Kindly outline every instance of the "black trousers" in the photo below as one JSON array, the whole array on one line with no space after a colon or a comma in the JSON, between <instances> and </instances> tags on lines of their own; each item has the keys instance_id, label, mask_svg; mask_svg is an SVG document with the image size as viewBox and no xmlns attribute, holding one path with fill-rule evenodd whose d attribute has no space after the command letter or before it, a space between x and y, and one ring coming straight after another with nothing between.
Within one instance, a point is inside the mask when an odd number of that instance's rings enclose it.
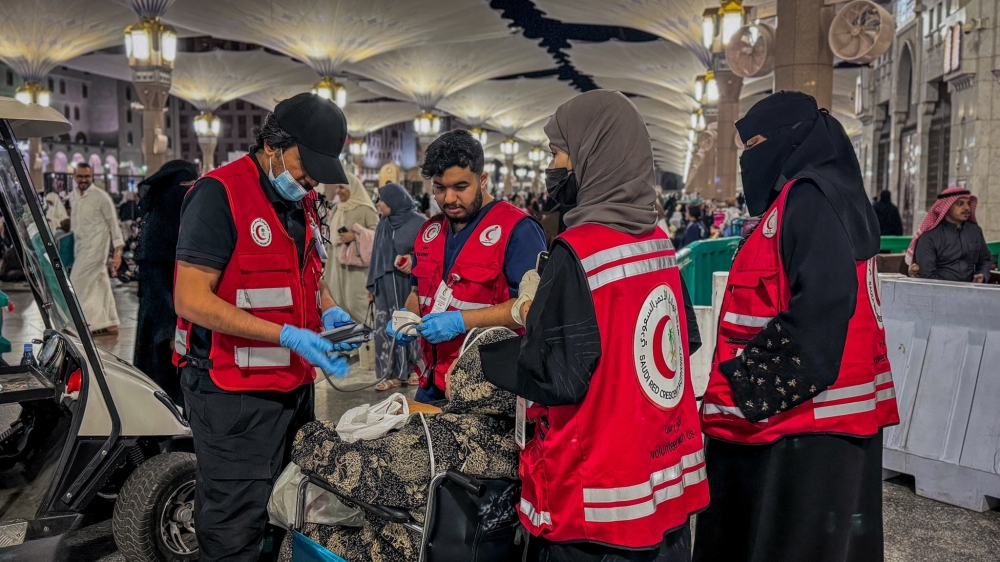
<instances>
[{"instance_id":1,"label":"black trousers","mask_svg":"<svg viewBox=\"0 0 1000 562\"><path fill-rule=\"evenodd\" d=\"M769 445L748 445L731 443L709 437L706 441L706 462L711 499L708 509L697 517L694 562L880 562L884 561L881 465L882 457L882 431L875 436L864 438L829 435L802 435L787 437Z\"/></svg>"},{"instance_id":2,"label":"black trousers","mask_svg":"<svg viewBox=\"0 0 1000 562\"><path fill-rule=\"evenodd\" d=\"M228 392L216 386L205 371L189 366L182 370L181 384L193 435L198 464L195 500L195 527L200 549L200 561L257 561L261 553L268 519L266 507L274 482L290 459L291 444L298 429L313 418L312 385L305 385L291 392Z\"/></svg>"},{"instance_id":3,"label":"black trousers","mask_svg":"<svg viewBox=\"0 0 1000 562\"><path fill-rule=\"evenodd\" d=\"M680 528L665 534L663 544L658 548L650 550L630 550L586 542L568 543L554 543L538 537L530 537L524 560L531 562L691 562L691 535L689 521Z\"/></svg>"}]
</instances>

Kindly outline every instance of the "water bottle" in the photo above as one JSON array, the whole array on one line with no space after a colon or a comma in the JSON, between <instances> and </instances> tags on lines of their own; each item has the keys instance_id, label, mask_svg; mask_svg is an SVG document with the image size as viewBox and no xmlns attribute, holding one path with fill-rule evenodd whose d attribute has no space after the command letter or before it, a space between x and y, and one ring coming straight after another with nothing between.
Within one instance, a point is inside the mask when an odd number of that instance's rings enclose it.
<instances>
[{"instance_id":1,"label":"water bottle","mask_svg":"<svg viewBox=\"0 0 1000 562\"><path fill-rule=\"evenodd\" d=\"M23 365L33 366L37 367L37 363L33 354L33 347L31 343L27 343L29 344L24 344L24 351L23 355L21 359L20 365L25 366Z\"/></svg>"}]
</instances>

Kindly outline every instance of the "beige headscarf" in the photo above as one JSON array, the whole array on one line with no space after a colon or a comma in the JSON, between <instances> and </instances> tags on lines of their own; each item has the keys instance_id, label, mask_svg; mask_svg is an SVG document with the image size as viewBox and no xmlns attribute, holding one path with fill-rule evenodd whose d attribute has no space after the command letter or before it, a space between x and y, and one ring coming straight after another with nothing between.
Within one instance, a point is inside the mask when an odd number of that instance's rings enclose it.
<instances>
[{"instance_id":1,"label":"beige headscarf","mask_svg":"<svg viewBox=\"0 0 1000 562\"><path fill-rule=\"evenodd\" d=\"M600 224L622 232L637 234L648 232L656 226L657 216L654 203L656 197L654 163L648 134L644 121L635 106L621 93L608 90L594 90L580 95L559 107L543 128L551 143L569 154L578 186L577 205L563 216L567 228L586 223Z\"/></svg>"},{"instance_id":2,"label":"beige headscarf","mask_svg":"<svg viewBox=\"0 0 1000 562\"><path fill-rule=\"evenodd\" d=\"M378 212L369 194L358 177L352 174L346 173L349 180L347 187L350 191L350 195L347 201L338 201L331 227L333 232L337 232L342 227L346 227L350 228L351 225L344 224L344 217L347 212L361 206L366 206L371 207L378 215Z\"/></svg>"}]
</instances>

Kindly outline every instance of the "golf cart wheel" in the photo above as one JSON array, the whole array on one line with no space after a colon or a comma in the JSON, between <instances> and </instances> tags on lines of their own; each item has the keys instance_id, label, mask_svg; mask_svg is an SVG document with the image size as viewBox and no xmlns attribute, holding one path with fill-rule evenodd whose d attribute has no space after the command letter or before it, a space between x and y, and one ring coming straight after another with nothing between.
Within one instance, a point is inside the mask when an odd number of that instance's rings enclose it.
<instances>
[{"instance_id":1,"label":"golf cart wheel","mask_svg":"<svg viewBox=\"0 0 1000 562\"><path fill-rule=\"evenodd\" d=\"M196 456L190 453L172 452L157 455L144 462L130 475L119 494L115 507L112 527L115 542L127 561L134 562L178 562L198 559L198 547L194 526L194 501L196 470Z\"/></svg>"}]
</instances>

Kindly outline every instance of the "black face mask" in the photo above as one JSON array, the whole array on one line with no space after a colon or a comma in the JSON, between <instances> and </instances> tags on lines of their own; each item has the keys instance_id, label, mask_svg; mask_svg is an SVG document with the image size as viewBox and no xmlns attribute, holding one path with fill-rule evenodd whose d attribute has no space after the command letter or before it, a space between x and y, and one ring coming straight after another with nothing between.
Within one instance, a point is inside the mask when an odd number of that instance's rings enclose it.
<instances>
[{"instance_id":1,"label":"black face mask","mask_svg":"<svg viewBox=\"0 0 1000 562\"><path fill-rule=\"evenodd\" d=\"M782 186L777 184L782 168L801 140L794 128L788 127L768 132L766 140L743 152L740 158L741 175L747 208L751 216L758 216L764 213L776 197Z\"/></svg>"},{"instance_id":2,"label":"black face mask","mask_svg":"<svg viewBox=\"0 0 1000 562\"><path fill-rule=\"evenodd\" d=\"M557 203L563 212L567 211L576 206L577 200L578 188L575 175L566 168L550 168L545 171L546 175L545 180L546 189L549 197Z\"/></svg>"}]
</instances>

